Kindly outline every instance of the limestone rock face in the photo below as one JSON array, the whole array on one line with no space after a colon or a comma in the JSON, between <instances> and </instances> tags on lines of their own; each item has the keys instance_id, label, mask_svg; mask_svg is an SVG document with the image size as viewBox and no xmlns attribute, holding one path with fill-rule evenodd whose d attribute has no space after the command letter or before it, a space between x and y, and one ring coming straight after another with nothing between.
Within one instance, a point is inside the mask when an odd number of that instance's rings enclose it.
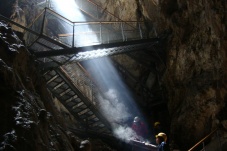
<instances>
[{"instance_id":1,"label":"limestone rock face","mask_svg":"<svg viewBox=\"0 0 227 151\"><path fill-rule=\"evenodd\" d=\"M30 0L32 1L24 0L2 0L1 3L4 4L0 6L0 10L1 15L2 15L23 26L26 27L34 20L39 13L40 12L40 8L35 5L43 0ZM23 32L25 30L21 28L12 24L11 27L15 30L19 32Z\"/></svg>"},{"instance_id":2,"label":"limestone rock face","mask_svg":"<svg viewBox=\"0 0 227 151\"><path fill-rule=\"evenodd\" d=\"M168 61L166 75L163 81L167 87L168 91L170 116L172 117L171 134L174 141L179 144L181 149L187 149L206 135L214 128L218 125L221 120L227 116L221 117L218 115L226 105L226 66L226 21L223 20L225 17L223 13L226 9L223 1L215 2L200 2L193 3L192 1L188 2L180 1L182 2L174 2L177 7L171 15L163 13L168 21L170 27L173 31L172 37L168 47Z\"/></svg>"}]
</instances>

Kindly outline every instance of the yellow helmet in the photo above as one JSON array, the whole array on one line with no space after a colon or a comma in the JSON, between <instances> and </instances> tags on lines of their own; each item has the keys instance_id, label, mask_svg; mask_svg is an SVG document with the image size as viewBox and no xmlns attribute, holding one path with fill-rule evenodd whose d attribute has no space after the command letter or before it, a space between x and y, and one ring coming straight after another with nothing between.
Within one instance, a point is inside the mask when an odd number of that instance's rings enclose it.
<instances>
[{"instance_id":1,"label":"yellow helmet","mask_svg":"<svg viewBox=\"0 0 227 151\"><path fill-rule=\"evenodd\" d=\"M167 135L165 133L161 132L157 135L156 134L156 138L159 137L163 138L166 143L167 139Z\"/></svg>"},{"instance_id":2,"label":"yellow helmet","mask_svg":"<svg viewBox=\"0 0 227 151\"><path fill-rule=\"evenodd\" d=\"M156 126L162 124L159 122L155 122L154 125L155 128Z\"/></svg>"}]
</instances>

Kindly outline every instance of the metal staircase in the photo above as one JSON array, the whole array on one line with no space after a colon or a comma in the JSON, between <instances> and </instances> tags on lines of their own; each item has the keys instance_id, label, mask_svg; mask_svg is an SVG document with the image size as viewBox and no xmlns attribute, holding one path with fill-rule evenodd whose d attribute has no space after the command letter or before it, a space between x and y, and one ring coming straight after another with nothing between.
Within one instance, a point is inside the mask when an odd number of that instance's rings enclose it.
<instances>
[{"instance_id":1,"label":"metal staircase","mask_svg":"<svg viewBox=\"0 0 227 151\"><path fill-rule=\"evenodd\" d=\"M96 94L97 89L89 89L89 87L84 88L84 79L86 78L81 71L80 67L76 64L73 67L76 72L73 74L78 74L78 77L68 74L67 72L72 67L66 66L58 68L55 70L50 71L45 74L45 77L47 81L47 86L48 88L53 94L70 112L81 124L81 129L85 129L86 131L100 133L108 135L111 135L111 128L109 124L99 111L98 106L99 108L99 103L97 102L97 98L93 97L98 94ZM69 76L74 76L73 81Z\"/></svg>"}]
</instances>

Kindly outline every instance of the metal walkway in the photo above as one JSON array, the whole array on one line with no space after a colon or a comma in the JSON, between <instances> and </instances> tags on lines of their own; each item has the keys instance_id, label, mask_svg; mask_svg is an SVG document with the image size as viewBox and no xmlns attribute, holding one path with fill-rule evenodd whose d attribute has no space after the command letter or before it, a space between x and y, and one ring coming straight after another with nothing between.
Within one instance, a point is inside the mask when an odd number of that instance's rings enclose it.
<instances>
[{"instance_id":1,"label":"metal walkway","mask_svg":"<svg viewBox=\"0 0 227 151\"><path fill-rule=\"evenodd\" d=\"M63 64L69 61L80 61L84 60L89 59L122 53L135 50L147 49L158 42L158 38L148 39L144 39L143 35L146 32L144 28L143 22L129 21L130 22L114 21L102 21L94 22L96 21L80 22L72 22L59 14L48 8L45 8L42 12L27 29L34 31L33 33L27 30L25 34L26 43L28 47L40 61L45 63L53 61L59 64Z\"/></svg>"},{"instance_id":2,"label":"metal walkway","mask_svg":"<svg viewBox=\"0 0 227 151\"><path fill-rule=\"evenodd\" d=\"M118 21L95 21L73 22L64 17L57 13L53 10L49 8L44 8L43 10L34 20L28 27L24 27L0 15L0 19L1 18L19 27L20 28L24 29L24 39L26 40L26 44L29 49L31 53L35 55L43 66L50 67L54 67L62 65L68 62L76 62L99 57L108 56L131 51L148 49L159 42L158 38L145 39L144 35L147 32L143 22L133 21L123 21L118 18L112 14L105 10L89 0L75 0L78 4L80 10L94 19L98 20L100 13L104 13L106 15L111 15Z\"/></svg>"}]
</instances>

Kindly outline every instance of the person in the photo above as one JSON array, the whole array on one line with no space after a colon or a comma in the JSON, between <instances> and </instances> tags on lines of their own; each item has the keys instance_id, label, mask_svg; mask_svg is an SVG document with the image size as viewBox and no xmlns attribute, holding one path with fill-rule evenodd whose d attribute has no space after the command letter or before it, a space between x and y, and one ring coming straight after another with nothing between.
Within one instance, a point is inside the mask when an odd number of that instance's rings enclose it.
<instances>
[{"instance_id":1,"label":"person","mask_svg":"<svg viewBox=\"0 0 227 151\"><path fill-rule=\"evenodd\" d=\"M157 136L156 134L156 142L158 145L158 151L169 151L170 150L168 144L166 143L167 141L167 135L165 133L161 132L160 133L159 132Z\"/></svg>"},{"instance_id":2,"label":"person","mask_svg":"<svg viewBox=\"0 0 227 151\"><path fill-rule=\"evenodd\" d=\"M147 136L147 129L145 125L140 119L137 115L134 119L133 123L131 128L134 130L138 137L139 138L135 138L138 139L141 141L144 140Z\"/></svg>"},{"instance_id":3,"label":"person","mask_svg":"<svg viewBox=\"0 0 227 151\"><path fill-rule=\"evenodd\" d=\"M157 120L154 124L154 132L156 136L158 133L162 132L162 130L161 123L158 121Z\"/></svg>"}]
</instances>

